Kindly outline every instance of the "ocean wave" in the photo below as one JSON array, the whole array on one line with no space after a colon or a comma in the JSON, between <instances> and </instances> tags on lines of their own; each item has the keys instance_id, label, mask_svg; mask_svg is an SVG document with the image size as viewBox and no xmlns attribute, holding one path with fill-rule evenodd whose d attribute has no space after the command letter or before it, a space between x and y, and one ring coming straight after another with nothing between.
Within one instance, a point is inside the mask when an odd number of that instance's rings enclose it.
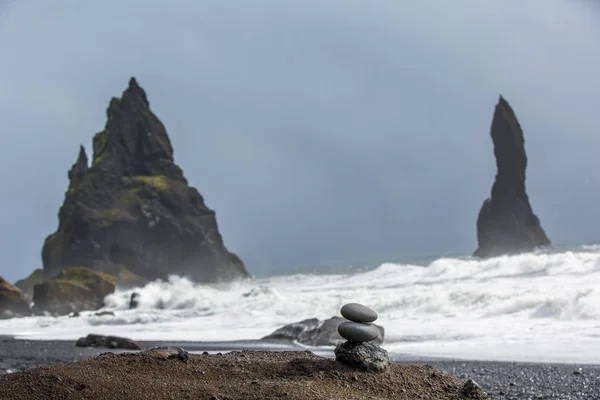
<instances>
[{"instance_id":1,"label":"ocean wave","mask_svg":"<svg viewBox=\"0 0 600 400\"><path fill-rule=\"evenodd\" d=\"M347 302L359 302L369 306L379 313L378 323L386 329L385 343L398 350L418 342L442 343L484 340L501 343L518 343L524 337L535 337L548 343L576 343L578 338L589 341L597 331L600 317L600 247L586 247L571 251L514 255L481 260L470 258L440 258L425 265L385 263L373 269L339 273L283 275L221 285L196 284L184 278L173 276L165 281L152 282L142 288L118 291L106 298L106 311L113 311L114 315L97 315L93 312L83 312L79 318L31 317L0 321L0 333L25 337L50 339L65 338L73 339L91 332L119 334L139 339L158 340L229 340L258 339L285 324L313 317L324 319L338 314L340 307ZM138 292L139 306L133 310L128 309L132 292Z\"/></svg>"}]
</instances>

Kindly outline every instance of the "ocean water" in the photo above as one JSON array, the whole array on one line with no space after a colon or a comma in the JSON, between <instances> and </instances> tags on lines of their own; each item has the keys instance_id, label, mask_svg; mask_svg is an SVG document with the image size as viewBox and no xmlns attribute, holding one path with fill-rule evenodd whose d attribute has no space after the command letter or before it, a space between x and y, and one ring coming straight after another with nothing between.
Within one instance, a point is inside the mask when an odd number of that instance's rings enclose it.
<instances>
[{"instance_id":1,"label":"ocean water","mask_svg":"<svg viewBox=\"0 0 600 400\"><path fill-rule=\"evenodd\" d=\"M256 340L289 323L315 317L323 319L339 314L340 307L347 302L360 302L379 312L377 323L383 325L386 333L383 346L392 354L466 359L587 363L600 364L600 246L584 246L566 251L500 257L481 261L470 258L441 258L431 262L410 264L385 263L371 268L343 268L340 272L291 274L267 277L225 285L198 285L175 275L165 282L155 282L134 290L141 294L139 309L127 310L132 290L116 292L106 298L106 310L114 311L115 316L97 316L85 311L79 318L59 317L28 317L0 321L0 334L33 339L76 339L89 333L120 335L139 340L192 341L203 342Z\"/></svg>"}]
</instances>

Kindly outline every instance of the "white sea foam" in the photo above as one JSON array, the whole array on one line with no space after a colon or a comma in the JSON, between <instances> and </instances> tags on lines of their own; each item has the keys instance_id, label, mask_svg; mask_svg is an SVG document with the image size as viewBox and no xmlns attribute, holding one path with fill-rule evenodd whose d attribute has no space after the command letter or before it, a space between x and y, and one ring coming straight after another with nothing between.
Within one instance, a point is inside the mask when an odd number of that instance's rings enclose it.
<instances>
[{"instance_id":1,"label":"white sea foam","mask_svg":"<svg viewBox=\"0 0 600 400\"><path fill-rule=\"evenodd\" d=\"M408 353L416 355L479 359L581 362L600 363L600 247L589 247L576 251L546 254L529 254L501 257L480 261L467 258L442 258L425 265L396 264L388 263L367 271L338 274L297 274L257 279L247 282L213 286L197 285L178 277L171 277L168 282L154 282L140 289L139 307L134 310L127 309L132 290L118 292L106 298L107 310L115 311L115 316L97 316L87 312L78 318L31 317L0 321L0 334L11 334L21 338L44 339L74 339L92 332L127 336L139 340L173 340L214 341L258 339L287 323L315 317L323 319L338 314L341 306L348 302L359 302L374 308L380 315L378 322L386 328L384 348L393 353Z\"/></svg>"}]
</instances>

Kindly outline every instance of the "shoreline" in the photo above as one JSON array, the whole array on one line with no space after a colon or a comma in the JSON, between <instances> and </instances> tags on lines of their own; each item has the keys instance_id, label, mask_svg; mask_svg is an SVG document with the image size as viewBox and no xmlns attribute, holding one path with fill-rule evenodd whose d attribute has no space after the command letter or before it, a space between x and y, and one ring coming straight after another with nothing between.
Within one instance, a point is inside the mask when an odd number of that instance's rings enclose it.
<instances>
[{"instance_id":1,"label":"shoreline","mask_svg":"<svg viewBox=\"0 0 600 400\"><path fill-rule=\"evenodd\" d=\"M390 354L390 362L397 365L430 365L445 373L451 374L463 381L472 379L494 399L544 398L549 399L597 399L597 393L600 393L600 364L558 363L550 363L468 360L433 357L421 357L406 355ZM103 353L135 353L139 351L102 348L85 348L75 347L75 341L65 340L37 340L17 339L0 336L0 375L9 371L17 372L44 365L55 365L92 359ZM151 341L139 341L140 346L144 349L156 346L182 347L195 356L207 352L212 355L248 350L255 352L310 352L318 356L330 359L334 358L332 349L316 349L287 343L262 343L262 348L249 346L253 341L224 344L217 342Z\"/></svg>"},{"instance_id":2,"label":"shoreline","mask_svg":"<svg viewBox=\"0 0 600 400\"><path fill-rule=\"evenodd\" d=\"M330 358L334 357L334 346L309 346L282 340L259 340L251 339L245 340L211 341L165 340L132 340L144 347L159 346L180 347L185 349L190 353L202 352L206 351L210 353L244 350L287 351L303 351L308 350L314 353ZM600 366L600 358L597 363L586 360L571 361L539 360L494 359L467 357L463 358L459 357L440 355L423 355L407 353L392 352L388 350L390 361L399 363L415 361L464 362L497 363L514 363L526 365L539 365L578 366L596 367ZM3 341L51 343L65 343L74 344L78 339L31 339L9 335L0 335L0 346ZM386 342L381 346L386 349Z\"/></svg>"}]
</instances>

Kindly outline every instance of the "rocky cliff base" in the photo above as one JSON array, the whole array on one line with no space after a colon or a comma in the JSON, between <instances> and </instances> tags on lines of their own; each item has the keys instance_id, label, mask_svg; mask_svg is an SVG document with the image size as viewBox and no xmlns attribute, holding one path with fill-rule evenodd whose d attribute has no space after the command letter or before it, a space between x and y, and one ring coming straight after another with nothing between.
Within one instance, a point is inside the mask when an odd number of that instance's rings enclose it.
<instances>
[{"instance_id":1,"label":"rocky cliff base","mask_svg":"<svg viewBox=\"0 0 600 400\"><path fill-rule=\"evenodd\" d=\"M198 282L218 282L250 277L241 259L226 248L218 228L215 212L206 205L203 197L194 187L190 186L181 169L175 162L173 148L165 127L152 111L145 92L132 77L128 87L119 98L112 98L107 110L107 120L104 130L94 136L91 163L84 147L80 147L77 159L68 173L69 185L59 212L59 225L56 231L47 237L42 250L43 272L44 278L53 277L66 267L79 266L114 275L120 274L134 277L132 284L144 280L166 279L171 274L187 276Z\"/></svg>"}]
</instances>

